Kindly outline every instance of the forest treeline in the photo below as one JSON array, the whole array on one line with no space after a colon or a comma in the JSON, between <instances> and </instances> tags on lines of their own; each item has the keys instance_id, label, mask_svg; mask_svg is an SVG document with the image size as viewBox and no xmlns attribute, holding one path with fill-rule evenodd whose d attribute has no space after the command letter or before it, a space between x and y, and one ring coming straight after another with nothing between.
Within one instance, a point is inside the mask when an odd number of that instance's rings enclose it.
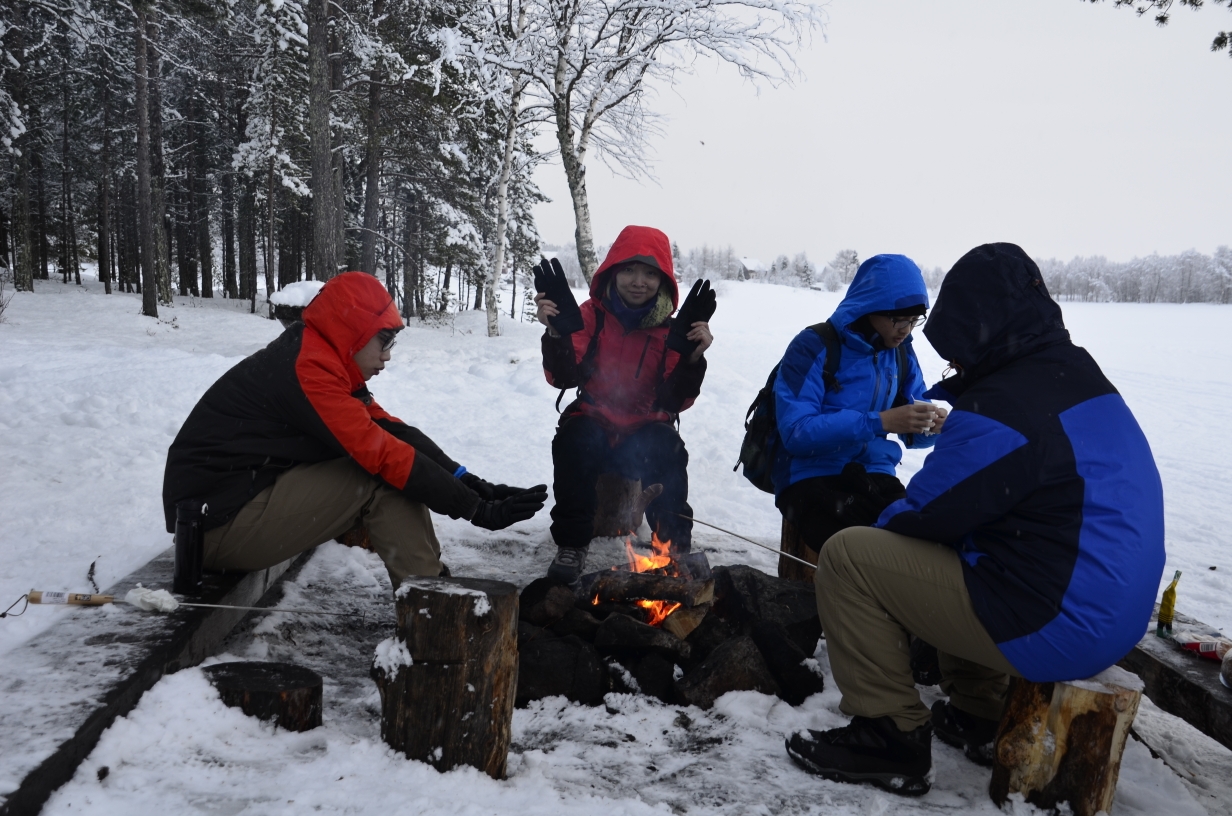
<instances>
[{"instance_id":1,"label":"forest treeline","mask_svg":"<svg viewBox=\"0 0 1232 816\"><path fill-rule=\"evenodd\" d=\"M1175 255L1154 254L1124 262L1113 262L1102 256L1078 257L1067 262L1054 259L1037 260L1052 297L1059 300L1099 302L1182 303L1196 302L1232 304L1232 248L1221 246L1211 256L1192 250ZM802 252L790 257L781 254L771 264L752 267L731 248L701 248L684 251L673 245L678 275L687 282L702 277L722 279L745 279L834 292L851 281L861 261L855 249L840 250L832 260L819 268ZM947 274L943 267L921 267L928 289L936 292Z\"/></svg>"},{"instance_id":2,"label":"forest treeline","mask_svg":"<svg viewBox=\"0 0 1232 816\"><path fill-rule=\"evenodd\" d=\"M461 292L478 297L495 230L495 194L506 133L498 104L448 52L440 36L460 10L441 0L369 0L316 3L305 0L173 0L139 3L80 0L49 2L15 0L0 11L4 194L0 201L0 249L19 289L29 288L29 278L79 279L82 259L96 260L107 289L143 292L142 262L153 268L157 302L168 303L172 293L255 300L259 274L268 292L309 276L326 277L338 269L361 269L382 276L407 316L444 307ZM516 142L508 188L508 265L526 267L539 248L530 206L542 197L529 179L531 149ZM324 275L314 259L312 207L314 172L335 207L336 261ZM313 166L310 71L326 70L326 165ZM324 60L311 60L310 15L325 10Z\"/></svg>"},{"instance_id":3,"label":"forest treeline","mask_svg":"<svg viewBox=\"0 0 1232 816\"><path fill-rule=\"evenodd\" d=\"M487 308L489 334L499 333L495 304L498 279L516 270L525 276L540 246L530 208L543 197L530 178L538 161L559 159L574 214L577 264L587 280L597 265L584 171L595 154L626 175L645 173L647 141L663 131L646 86L691 70L701 56L728 63L747 80L776 84L797 76L793 51L824 19L820 7L804 0L727 0L719 4L684 0L343 0L9 0L0 6L0 247L17 289L31 289L34 278L78 279L82 258L97 259L105 286L143 293L143 313L153 315L175 292L256 300L259 276L268 292L305 277L327 279L345 268L381 276L407 316L446 309L463 296Z\"/></svg>"}]
</instances>

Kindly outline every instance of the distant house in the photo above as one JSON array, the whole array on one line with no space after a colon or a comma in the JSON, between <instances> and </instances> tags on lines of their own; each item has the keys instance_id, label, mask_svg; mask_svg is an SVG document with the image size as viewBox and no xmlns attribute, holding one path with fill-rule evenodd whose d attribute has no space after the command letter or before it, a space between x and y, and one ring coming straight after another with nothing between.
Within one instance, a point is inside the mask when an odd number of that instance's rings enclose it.
<instances>
[{"instance_id":1,"label":"distant house","mask_svg":"<svg viewBox=\"0 0 1232 816\"><path fill-rule=\"evenodd\" d=\"M768 269L760 260L749 257L742 257L738 260L741 266L740 280L753 280L763 277Z\"/></svg>"}]
</instances>

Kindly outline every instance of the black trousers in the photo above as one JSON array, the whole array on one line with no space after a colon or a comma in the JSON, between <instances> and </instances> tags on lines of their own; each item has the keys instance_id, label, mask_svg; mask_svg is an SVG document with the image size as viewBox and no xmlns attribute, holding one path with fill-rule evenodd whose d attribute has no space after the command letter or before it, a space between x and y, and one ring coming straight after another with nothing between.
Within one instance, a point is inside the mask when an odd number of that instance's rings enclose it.
<instances>
[{"instance_id":1,"label":"black trousers","mask_svg":"<svg viewBox=\"0 0 1232 816\"><path fill-rule=\"evenodd\" d=\"M646 520L662 540L670 540L676 552L686 552L690 549L692 522L679 517L677 513L692 517L692 511L687 502L688 486L687 468L688 456L683 441L673 427L665 423L651 423L624 437L613 447L604 428L592 419L575 414L560 425L552 443L555 505L550 513L553 521L550 529L555 543L562 547L583 547L591 540L597 503L596 484L601 473L617 473L628 479L640 479L643 485L663 484L663 493L646 508Z\"/></svg>"},{"instance_id":2,"label":"black trousers","mask_svg":"<svg viewBox=\"0 0 1232 816\"><path fill-rule=\"evenodd\" d=\"M894 475L866 473L862 465L850 462L840 475L809 478L792 484L777 497L776 504L786 520L792 524L809 548L820 553L825 542L836 533L849 527L873 525L883 510L892 503L906 495L904 486Z\"/></svg>"}]
</instances>

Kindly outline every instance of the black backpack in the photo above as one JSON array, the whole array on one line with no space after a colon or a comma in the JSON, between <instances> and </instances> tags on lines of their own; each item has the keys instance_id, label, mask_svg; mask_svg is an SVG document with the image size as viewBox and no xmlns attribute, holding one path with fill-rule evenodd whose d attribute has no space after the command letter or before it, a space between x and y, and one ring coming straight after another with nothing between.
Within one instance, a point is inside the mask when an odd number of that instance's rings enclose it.
<instances>
[{"instance_id":1,"label":"black backpack","mask_svg":"<svg viewBox=\"0 0 1232 816\"><path fill-rule=\"evenodd\" d=\"M738 460L733 471L743 466L743 476L765 493L774 493L774 487L771 475L781 441L778 433L774 394L774 384L781 365L781 360L770 372L764 387L760 390L746 412L745 431ZM841 358L842 343L836 328L828 321L809 326L821 339L826 352L822 375L827 392L837 392L843 390L836 377ZM907 347L905 343L898 346L897 353L899 391L892 405L896 407L908 402L902 391L905 384L908 368Z\"/></svg>"}]
</instances>

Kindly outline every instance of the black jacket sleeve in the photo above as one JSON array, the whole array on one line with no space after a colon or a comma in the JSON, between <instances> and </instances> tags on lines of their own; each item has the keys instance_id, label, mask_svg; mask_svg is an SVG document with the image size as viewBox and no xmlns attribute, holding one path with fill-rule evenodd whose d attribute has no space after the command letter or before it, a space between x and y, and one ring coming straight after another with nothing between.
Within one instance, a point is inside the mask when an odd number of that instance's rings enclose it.
<instances>
[{"instance_id":1,"label":"black jacket sleeve","mask_svg":"<svg viewBox=\"0 0 1232 816\"><path fill-rule=\"evenodd\" d=\"M657 391L659 407L671 413L678 413L700 394L701 387L707 368L707 361L704 355L695 363L691 363L683 356L671 373L658 387Z\"/></svg>"},{"instance_id":2,"label":"black jacket sleeve","mask_svg":"<svg viewBox=\"0 0 1232 816\"><path fill-rule=\"evenodd\" d=\"M432 511L455 518L472 519L480 501L479 496L429 457L417 455L406 483L401 492L411 500L424 504Z\"/></svg>"},{"instance_id":3,"label":"black jacket sleeve","mask_svg":"<svg viewBox=\"0 0 1232 816\"><path fill-rule=\"evenodd\" d=\"M415 448L418 455L425 455L451 475L456 472L460 465L445 454L428 436L418 429L400 422L387 419L379 419L375 422L382 428L393 436Z\"/></svg>"},{"instance_id":4,"label":"black jacket sleeve","mask_svg":"<svg viewBox=\"0 0 1232 816\"><path fill-rule=\"evenodd\" d=\"M546 329L541 340L541 346L543 358L543 367L550 377L553 387L564 389L576 388L580 383L579 369L571 335L552 336Z\"/></svg>"}]
</instances>

